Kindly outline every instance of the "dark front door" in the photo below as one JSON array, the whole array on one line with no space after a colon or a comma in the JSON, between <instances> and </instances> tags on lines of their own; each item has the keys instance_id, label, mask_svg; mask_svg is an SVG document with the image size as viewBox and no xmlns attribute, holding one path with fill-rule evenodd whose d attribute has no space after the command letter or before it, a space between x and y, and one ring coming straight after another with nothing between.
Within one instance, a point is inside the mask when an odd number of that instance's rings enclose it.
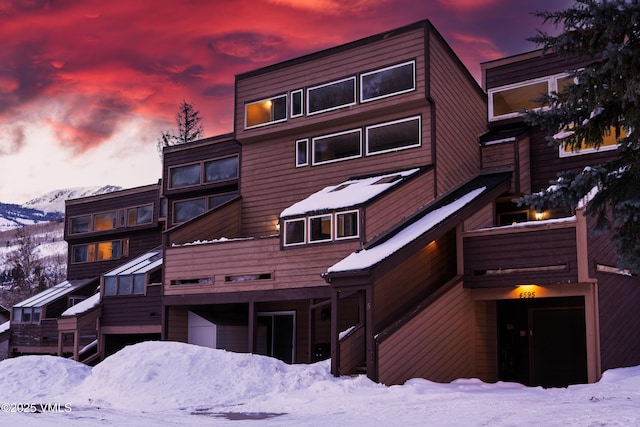
<instances>
[{"instance_id":1,"label":"dark front door","mask_svg":"<svg viewBox=\"0 0 640 427\"><path fill-rule=\"evenodd\" d=\"M584 308L534 308L529 310L529 315L531 330L532 371L533 385L540 385L546 387L562 387L567 385L587 382L586 337Z\"/></svg>"},{"instance_id":2,"label":"dark front door","mask_svg":"<svg viewBox=\"0 0 640 427\"><path fill-rule=\"evenodd\" d=\"M564 297L562 298L539 298L498 301L498 375L500 380L518 382L529 386L562 387L572 384L587 382L586 337L584 297Z\"/></svg>"},{"instance_id":3,"label":"dark front door","mask_svg":"<svg viewBox=\"0 0 640 427\"><path fill-rule=\"evenodd\" d=\"M293 363L294 360L295 328L294 312L274 312L272 313L259 313L257 319L257 353L277 358L287 363Z\"/></svg>"}]
</instances>

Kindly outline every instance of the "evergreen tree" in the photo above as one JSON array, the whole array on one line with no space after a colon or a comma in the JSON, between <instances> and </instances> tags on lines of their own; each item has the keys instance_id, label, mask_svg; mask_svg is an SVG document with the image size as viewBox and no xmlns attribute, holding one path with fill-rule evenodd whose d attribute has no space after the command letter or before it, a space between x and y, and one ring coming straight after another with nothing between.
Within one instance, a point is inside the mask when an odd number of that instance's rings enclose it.
<instances>
[{"instance_id":1,"label":"evergreen tree","mask_svg":"<svg viewBox=\"0 0 640 427\"><path fill-rule=\"evenodd\" d=\"M158 151L161 157L164 147L192 142L203 137L204 131L199 111L195 109L193 105L183 100L179 106L175 116L177 127L177 134L171 130L161 132L161 136L157 143Z\"/></svg>"},{"instance_id":2,"label":"evergreen tree","mask_svg":"<svg viewBox=\"0 0 640 427\"><path fill-rule=\"evenodd\" d=\"M565 206L574 207L586 196L591 194L586 213L597 217L597 228L612 230L621 266L640 273L640 140L637 134L640 130L640 5L638 0L577 0L573 6L559 12L535 12L536 16L542 18L544 23L552 23L562 31L556 36L540 31L530 39L547 50L575 60L585 61L591 65L572 71L575 84L566 86L560 93L554 92L541 98L540 102L549 108L527 112L527 121L548 130L550 142L576 150L600 147L606 134L613 132L617 138L618 148L615 160L579 171L563 172L547 190L523 197L520 201L541 210L548 206Z\"/></svg>"}]
</instances>

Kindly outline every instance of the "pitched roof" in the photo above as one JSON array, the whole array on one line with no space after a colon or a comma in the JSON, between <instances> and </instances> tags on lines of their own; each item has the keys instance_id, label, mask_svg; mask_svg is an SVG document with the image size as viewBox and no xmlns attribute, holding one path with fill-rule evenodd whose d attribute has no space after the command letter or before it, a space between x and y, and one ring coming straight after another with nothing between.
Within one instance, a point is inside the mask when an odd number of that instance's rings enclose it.
<instances>
[{"instance_id":1,"label":"pitched roof","mask_svg":"<svg viewBox=\"0 0 640 427\"><path fill-rule=\"evenodd\" d=\"M41 307L60 298L68 295L95 280L95 278L88 278L90 279L72 280L67 280L51 287L42 292L14 305L13 307Z\"/></svg>"},{"instance_id":2,"label":"pitched roof","mask_svg":"<svg viewBox=\"0 0 640 427\"><path fill-rule=\"evenodd\" d=\"M141 274L148 272L163 264L162 251L160 247L147 252L140 256L104 274L105 277L122 275Z\"/></svg>"},{"instance_id":3,"label":"pitched roof","mask_svg":"<svg viewBox=\"0 0 640 427\"><path fill-rule=\"evenodd\" d=\"M465 208L473 204L494 190L500 188L500 184L508 181L511 174L502 172L488 175L482 175L465 184L446 196L440 198L428 205L420 212L408 221L387 233L379 239L374 241L364 249L354 252L327 269L328 274L369 270L428 233L437 230L439 226L445 223Z\"/></svg>"},{"instance_id":4,"label":"pitched roof","mask_svg":"<svg viewBox=\"0 0 640 427\"><path fill-rule=\"evenodd\" d=\"M280 215L281 218L304 215L311 213L332 210L343 209L360 206L370 201L376 197L404 182L424 169L417 168L407 170L365 177L353 178L336 185L328 186L323 189L292 205L282 211Z\"/></svg>"}]
</instances>

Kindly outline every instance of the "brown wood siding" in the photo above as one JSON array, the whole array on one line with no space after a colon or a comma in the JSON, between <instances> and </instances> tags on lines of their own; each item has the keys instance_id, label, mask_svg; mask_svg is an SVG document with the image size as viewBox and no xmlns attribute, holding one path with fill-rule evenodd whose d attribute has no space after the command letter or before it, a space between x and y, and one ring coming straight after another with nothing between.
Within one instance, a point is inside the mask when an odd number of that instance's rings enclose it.
<instances>
[{"instance_id":1,"label":"brown wood siding","mask_svg":"<svg viewBox=\"0 0 640 427\"><path fill-rule=\"evenodd\" d=\"M380 278L374 285L374 304L375 308L374 319L374 333L378 333L399 317L405 314L408 310L454 276L456 271L455 229L408 258L399 266Z\"/></svg>"},{"instance_id":2,"label":"brown wood siding","mask_svg":"<svg viewBox=\"0 0 640 427\"><path fill-rule=\"evenodd\" d=\"M365 208L365 230L366 234L365 241L369 241L380 234L386 231L392 226L403 220L434 199L434 172L431 170L392 191L374 202Z\"/></svg>"},{"instance_id":3,"label":"brown wood siding","mask_svg":"<svg viewBox=\"0 0 640 427\"><path fill-rule=\"evenodd\" d=\"M146 295L118 296L108 296L102 298L103 312L100 322L102 327L113 326L161 325L162 304L161 299L161 285L147 286Z\"/></svg>"},{"instance_id":4,"label":"brown wood siding","mask_svg":"<svg viewBox=\"0 0 640 427\"><path fill-rule=\"evenodd\" d=\"M292 137L282 137L244 146L241 166L243 207L242 214L243 236L261 236L273 234L280 212L289 206L303 199L329 185L335 185L353 177L380 173L423 166L431 163L431 150L429 142L429 111L426 107L419 110L414 110L401 115L382 115L372 121L355 121L345 126L335 127L327 124L308 133L296 135ZM348 129L362 128L367 125L384 122L416 114L422 114L422 145L414 148L313 166L295 167L295 140L302 138L309 138ZM309 145L311 151L311 139Z\"/></svg>"},{"instance_id":5,"label":"brown wood siding","mask_svg":"<svg viewBox=\"0 0 640 427\"><path fill-rule=\"evenodd\" d=\"M463 230L472 230L481 228L492 227L495 222L495 214L494 203L492 202L479 209L478 211L464 221Z\"/></svg>"},{"instance_id":6,"label":"brown wood siding","mask_svg":"<svg viewBox=\"0 0 640 427\"><path fill-rule=\"evenodd\" d=\"M69 242L69 250L67 256L67 279L79 279L92 277L96 277L115 268L148 251L161 245L162 241L162 232L160 226L155 227L157 228L152 229L132 231L122 234L96 237L92 240L83 239L82 241ZM72 245L121 239L129 238L129 252L128 256L113 260L82 263L71 263L72 251Z\"/></svg>"},{"instance_id":7,"label":"brown wood siding","mask_svg":"<svg viewBox=\"0 0 640 427\"><path fill-rule=\"evenodd\" d=\"M349 334L342 340L339 343L340 348L339 353L340 359L339 364L340 370L339 375L348 375L353 373L355 369L364 365L365 363L365 326L361 326Z\"/></svg>"},{"instance_id":8,"label":"brown wood siding","mask_svg":"<svg viewBox=\"0 0 640 427\"><path fill-rule=\"evenodd\" d=\"M163 333L163 339L171 341L188 342L188 309L185 307L180 307L174 306L166 308L166 334Z\"/></svg>"},{"instance_id":9,"label":"brown wood siding","mask_svg":"<svg viewBox=\"0 0 640 427\"><path fill-rule=\"evenodd\" d=\"M498 355L497 332L497 311L495 301L476 301L474 304L474 348L475 372L474 376L486 382L494 382L498 381L498 371L497 367Z\"/></svg>"},{"instance_id":10,"label":"brown wood siding","mask_svg":"<svg viewBox=\"0 0 640 427\"><path fill-rule=\"evenodd\" d=\"M378 363L379 381L385 385L400 384L412 378L424 378L438 382L449 382L457 378L469 378L474 376L472 345L473 305L469 293L460 283L412 319L378 346Z\"/></svg>"},{"instance_id":11,"label":"brown wood siding","mask_svg":"<svg viewBox=\"0 0 640 427\"><path fill-rule=\"evenodd\" d=\"M168 244L183 244L193 242L199 240L211 240L224 237L229 238L239 237L240 233L240 222L241 200L236 200L204 215L184 225L168 231Z\"/></svg>"},{"instance_id":12,"label":"brown wood siding","mask_svg":"<svg viewBox=\"0 0 640 427\"><path fill-rule=\"evenodd\" d=\"M424 28L419 28L412 31L388 37L370 44L362 45L330 55L325 55L320 58L295 63L288 67L281 67L277 70L257 73L249 77L236 79L235 132L239 141L244 144L249 139L256 141L274 132L295 132L296 128L312 126L322 126L326 123L334 120L344 123L352 122L354 117L363 114L371 116L382 110L390 110L409 102L424 102L424 80L425 76L424 49ZM244 109L246 103L271 97L349 77L356 76L356 95L357 101L356 105L314 115L288 119L284 122L247 130L244 129ZM360 104L358 95L359 85L358 73L369 71L406 61L416 58L416 91L375 101ZM304 90L304 100L306 105L306 90ZM293 153L289 156L293 159Z\"/></svg>"},{"instance_id":13,"label":"brown wood siding","mask_svg":"<svg viewBox=\"0 0 640 427\"><path fill-rule=\"evenodd\" d=\"M575 59L567 59L555 54L547 54L543 55L541 51L539 55L532 55L527 59L519 59L515 56L513 61L508 61L504 60L498 63L482 65L486 70L486 78L485 89L489 89L533 79L561 73L587 65L590 61L586 60L578 61Z\"/></svg>"},{"instance_id":14,"label":"brown wood siding","mask_svg":"<svg viewBox=\"0 0 640 427\"><path fill-rule=\"evenodd\" d=\"M547 229L540 229L536 231L524 231L517 228L511 229L512 233L488 233L484 235L467 236L463 238L465 286L476 287L510 286L523 283L544 285L545 284L567 283L577 281L577 261L575 224L571 223L563 228ZM567 268L560 271L540 271L518 272L498 274L483 274L488 270L496 271L501 269L528 268L534 268L559 265L564 263Z\"/></svg>"},{"instance_id":15,"label":"brown wood siding","mask_svg":"<svg viewBox=\"0 0 640 427\"><path fill-rule=\"evenodd\" d=\"M259 239L235 241L167 248L165 254L165 276L164 295L175 295L297 288L314 286L329 287L321 276L329 267L355 250L358 244L353 242L344 242L332 244L320 244L281 250L279 236ZM261 273L273 273L273 279L225 283L225 276L232 275L263 274ZM203 285L171 285L171 280L189 279L213 276L214 283Z\"/></svg>"},{"instance_id":16,"label":"brown wood siding","mask_svg":"<svg viewBox=\"0 0 640 427\"><path fill-rule=\"evenodd\" d=\"M482 167L488 169L503 166L510 166L515 170L517 169L515 155L516 148L515 147L515 141L511 141L509 142L504 142L482 147ZM516 183L512 182L512 187Z\"/></svg>"},{"instance_id":17,"label":"brown wood siding","mask_svg":"<svg viewBox=\"0 0 640 427\"><path fill-rule=\"evenodd\" d=\"M570 170L578 171L582 170L585 166L593 166L617 158L617 150L606 151L599 153L595 153L571 156L561 158L557 147L549 145L545 138L547 132L539 129L533 129L531 132L531 145L532 149L531 156L531 190L535 192L548 187L550 181L555 180L558 172Z\"/></svg>"},{"instance_id":18,"label":"brown wood siding","mask_svg":"<svg viewBox=\"0 0 640 427\"><path fill-rule=\"evenodd\" d=\"M431 97L435 100L436 116L436 156L437 190L440 195L450 190L477 173L480 166L480 149L477 137L485 132L487 112L486 96L482 95L475 82L469 79L467 73L462 69L446 47L435 34L431 34L429 47L430 61L430 85Z\"/></svg>"},{"instance_id":19,"label":"brown wood siding","mask_svg":"<svg viewBox=\"0 0 640 427\"><path fill-rule=\"evenodd\" d=\"M517 181L520 187L516 189L516 193L525 194L529 194L532 192L531 179L531 145L529 136L526 137L518 141L518 151L519 163L517 171Z\"/></svg>"}]
</instances>

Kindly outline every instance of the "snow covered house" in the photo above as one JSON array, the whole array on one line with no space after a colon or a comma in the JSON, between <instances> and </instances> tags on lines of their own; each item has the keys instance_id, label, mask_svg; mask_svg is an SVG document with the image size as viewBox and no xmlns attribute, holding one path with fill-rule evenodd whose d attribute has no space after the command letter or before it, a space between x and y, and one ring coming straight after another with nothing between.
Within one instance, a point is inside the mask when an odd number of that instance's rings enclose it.
<instances>
[{"instance_id":1,"label":"snow covered house","mask_svg":"<svg viewBox=\"0 0 640 427\"><path fill-rule=\"evenodd\" d=\"M461 241L462 221L508 189L511 175L507 170L481 174L478 136L486 131L486 95L428 20L236 76L235 137L241 148L238 166L239 196L165 232L163 303L165 308L163 338L273 356L289 362L308 362L332 356L334 374L364 372L374 379L385 379L372 345L375 339L424 301L462 282ZM374 246L383 248L380 260L396 255L391 262L371 261L362 277L350 271L352 253L357 258ZM208 153L201 163L185 160L197 174L192 185L202 185L207 162L217 157ZM180 169L164 166L165 193ZM402 239L398 236L413 226L420 227L416 239ZM178 217L175 204L168 203L169 217ZM449 376L465 370L449 369Z\"/></svg>"}]
</instances>

